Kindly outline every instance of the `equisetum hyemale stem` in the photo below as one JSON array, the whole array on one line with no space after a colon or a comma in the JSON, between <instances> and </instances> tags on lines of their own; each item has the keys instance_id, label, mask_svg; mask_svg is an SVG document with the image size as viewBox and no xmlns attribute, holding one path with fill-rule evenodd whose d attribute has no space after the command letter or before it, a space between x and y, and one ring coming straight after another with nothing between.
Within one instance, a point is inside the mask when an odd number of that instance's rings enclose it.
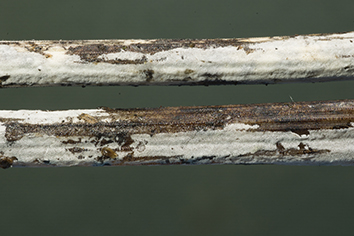
<instances>
[{"instance_id":1,"label":"equisetum hyemale stem","mask_svg":"<svg viewBox=\"0 0 354 236\"><path fill-rule=\"evenodd\" d=\"M43 111L36 110L0 111L0 164L2 168L25 166L84 166L117 165L157 165L200 164L290 164L313 165L354 165L354 100L345 100L341 101L307 102L194 107L176 107L141 109L115 109L103 108L91 110Z\"/></svg>"},{"instance_id":2,"label":"equisetum hyemale stem","mask_svg":"<svg viewBox=\"0 0 354 236\"><path fill-rule=\"evenodd\" d=\"M0 87L79 85L188 85L232 84L248 84L261 83L266 84L296 82L308 82L353 79L354 71L354 32L344 33L294 36L234 39L173 40L167 39L143 40L96 40L10 41L0 41Z\"/></svg>"},{"instance_id":3,"label":"equisetum hyemale stem","mask_svg":"<svg viewBox=\"0 0 354 236\"><path fill-rule=\"evenodd\" d=\"M205 164L290 164L313 165L354 165L354 99L341 101L281 103L268 104L142 109L109 109L54 111L0 111L0 167L4 168L20 166L68 166ZM354 32L336 34L237 39L171 40L166 39L150 40L114 40L0 41L0 87L91 85L188 85L277 83L346 80L354 78Z\"/></svg>"}]
</instances>

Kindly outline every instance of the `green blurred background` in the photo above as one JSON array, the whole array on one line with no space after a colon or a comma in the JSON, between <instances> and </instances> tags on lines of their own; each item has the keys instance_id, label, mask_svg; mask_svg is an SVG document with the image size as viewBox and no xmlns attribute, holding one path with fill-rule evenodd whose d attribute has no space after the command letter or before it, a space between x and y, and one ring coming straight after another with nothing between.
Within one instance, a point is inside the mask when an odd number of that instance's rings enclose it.
<instances>
[{"instance_id":1,"label":"green blurred background","mask_svg":"<svg viewBox=\"0 0 354 236\"><path fill-rule=\"evenodd\" d=\"M354 185L354 167L250 166L140 166L134 167L121 167L16 169L0 170L0 199L2 206L0 211L1 235L152 235L352 235L354 230ZM203 0L110 1L106 0L95 1L1 0L0 5L0 38L4 40L37 39L190 38L245 37L339 32L354 30L354 0L283 1L277 0L242 0ZM113 108L237 104L242 103L291 102L290 96L296 101L339 99L353 99L354 81L324 83L258 86L254 85L194 87L69 87L0 89L0 109L51 109L93 108L107 106Z\"/></svg>"}]
</instances>

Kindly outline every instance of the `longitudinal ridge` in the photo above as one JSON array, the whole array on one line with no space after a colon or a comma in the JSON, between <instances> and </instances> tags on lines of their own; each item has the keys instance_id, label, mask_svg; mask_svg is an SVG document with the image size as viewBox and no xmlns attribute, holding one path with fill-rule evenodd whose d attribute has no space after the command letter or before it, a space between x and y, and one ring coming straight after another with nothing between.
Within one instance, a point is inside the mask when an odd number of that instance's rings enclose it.
<instances>
[{"instance_id":1,"label":"longitudinal ridge","mask_svg":"<svg viewBox=\"0 0 354 236\"><path fill-rule=\"evenodd\" d=\"M11 111L0 111L0 167L5 168L12 166L88 166L113 165L160 165L193 164L290 164L313 165L354 165L354 100L337 101L281 103L195 107L175 107L140 109L118 109L102 108L90 110L46 111L31 111L27 110Z\"/></svg>"}]
</instances>

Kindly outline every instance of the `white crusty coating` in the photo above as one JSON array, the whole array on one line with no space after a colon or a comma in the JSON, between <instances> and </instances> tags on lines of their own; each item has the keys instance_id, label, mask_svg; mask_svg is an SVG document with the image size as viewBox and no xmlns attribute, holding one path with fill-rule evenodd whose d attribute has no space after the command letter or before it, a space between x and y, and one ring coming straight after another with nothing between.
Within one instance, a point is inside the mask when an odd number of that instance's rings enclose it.
<instances>
[{"instance_id":1,"label":"white crusty coating","mask_svg":"<svg viewBox=\"0 0 354 236\"><path fill-rule=\"evenodd\" d=\"M133 142L129 144L130 150L123 150L117 142L105 143L99 147L94 137L81 136L59 137L42 133L29 133L14 142L8 141L5 136L6 132L6 123L0 123L0 148L2 157L17 157L12 166L29 166L46 163L47 165L62 166L116 164L121 163L128 154L137 159L127 164L149 163L151 157L155 158L154 162L160 158L163 165L168 158L170 164L177 163L192 163L196 160L201 159L197 164L219 163L232 164L302 164L310 165L329 164L354 165L354 128L311 130L309 135L299 135L292 132L256 131L259 125L250 125L239 123L230 124L219 130L206 130L170 133L160 133L153 135L141 133L131 135ZM108 116L104 110L79 110L47 112L43 111L0 111L0 117L3 122L8 122L7 118L20 123L35 124L57 124L63 121L74 123L86 122L87 125L94 116L103 117ZM316 150L322 150L322 152L303 155L281 155L277 147L277 143L281 144L285 150L298 150L301 142L307 149ZM114 156L103 161L98 161L104 148L116 150ZM80 142L68 144L68 140ZM107 117L107 121L101 120L100 122L112 122ZM264 151L272 154L268 155Z\"/></svg>"},{"instance_id":2,"label":"white crusty coating","mask_svg":"<svg viewBox=\"0 0 354 236\"><path fill-rule=\"evenodd\" d=\"M190 47L177 48L153 53L123 51L99 55L100 62L89 62L81 59L79 55L68 54L68 48L62 46L58 43L48 47L44 54L32 51L26 50L25 41L18 44L0 45L0 76L10 76L7 80L2 82L2 86L19 84L24 85L95 84L179 84L204 81L222 80L228 82L257 83L274 83L277 79L282 82L293 81L306 81L345 79L352 78L354 74L354 32L342 34L286 37L240 39L245 45L202 48ZM141 63L134 64L116 64L106 63L110 60L141 60ZM133 43L149 43L155 40L120 40L119 43L123 45L129 45ZM92 40L84 43L103 43L106 41ZM79 46L80 42L73 41L72 47ZM40 45L42 41L33 41ZM47 41L43 41L47 45L51 45ZM150 71L148 77L145 71Z\"/></svg>"}]
</instances>

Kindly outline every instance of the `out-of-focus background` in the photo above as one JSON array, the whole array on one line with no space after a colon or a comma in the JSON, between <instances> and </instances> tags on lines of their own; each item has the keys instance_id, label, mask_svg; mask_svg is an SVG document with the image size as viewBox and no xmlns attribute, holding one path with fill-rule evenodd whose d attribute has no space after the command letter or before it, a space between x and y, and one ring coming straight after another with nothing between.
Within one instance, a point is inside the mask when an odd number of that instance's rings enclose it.
<instances>
[{"instance_id":1,"label":"out-of-focus background","mask_svg":"<svg viewBox=\"0 0 354 236\"><path fill-rule=\"evenodd\" d=\"M0 170L1 235L152 235L351 235L354 230L354 167L247 166L137 166L133 167L33 168ZM1 0L0 5L0 40L40 39L78 39L179 38L218 38L266 36L340 32L354 30L354 0L316 0L311 1L247 0L166 0L144 1L140 0L120 1L64 0L60 1L36 0ZM354 81L324 83L277 85L251 85L195 87L69 87L0 89L0 109L62 109L107 107L118 108L233 104L248 103L281 102L299 101L341 99L354 99Z\"/></svg>"}]
</instances>

